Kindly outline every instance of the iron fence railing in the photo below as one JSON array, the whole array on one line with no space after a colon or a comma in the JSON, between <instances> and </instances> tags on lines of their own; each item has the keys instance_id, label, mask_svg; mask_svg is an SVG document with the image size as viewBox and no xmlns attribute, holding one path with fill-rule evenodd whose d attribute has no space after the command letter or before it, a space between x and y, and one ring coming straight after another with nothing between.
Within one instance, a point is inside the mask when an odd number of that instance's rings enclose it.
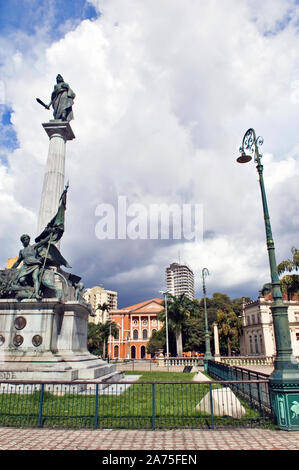
<instances>
[{"instance_id":1,"label":"iron fence railing","mask_svg":"<svg viewBox=\"0 0 299 470\"><path fill-rule=\"evenodd\" d=\"M241 367L231 366L230 365L214 361L208 361L208 371L209 375L217 380L232 382L231 388L241 396L248 400L252 407L263 408L266 413L272 414L272 409L269 390L269 375L259 372L246 369Z\"/></svg>"},{"instance_id":2,"label":"iron fence railing","mask_svg":"<svg viewBox=\"0 0 299 470\"><path fill-rule=\"evenodd\" d=\"M266 381L245 381L240 384L236 381L202 382L134 382L126 381L111 383L81 382L65 382L60 384L49 382L34 382L18 383L10 381L0 381L0 426L30 427L136 429L183 428L200 428L211 429L232 426L236 427L245 426L269 426L272 422L272 417L264 405L264 396L267 392ZM230 390L241 389L259 390L259 402L254 391L254 400L249 400L245 393L239 402L234 400Z\"/></svg>"}]
</instances>

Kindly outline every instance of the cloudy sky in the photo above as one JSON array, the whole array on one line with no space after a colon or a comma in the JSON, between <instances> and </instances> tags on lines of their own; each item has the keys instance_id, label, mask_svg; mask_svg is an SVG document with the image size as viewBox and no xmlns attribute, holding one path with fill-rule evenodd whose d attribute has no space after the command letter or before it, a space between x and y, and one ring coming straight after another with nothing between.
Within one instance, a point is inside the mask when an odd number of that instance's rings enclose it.
<instances>
[{"instance_id":1,"label":"cloudy sky","mask_svg":"<svg viewBox=\"0 0 299 470\"><path fill-rule=\"evenodd\" d=\"M120 307L158 296L160 290L165 288L164 270L172 261L186 262L195 272L196 296L202 297L200 272L204 267L208 268L207 293L223 292L232 297L249 296L256 299L261 286L270 279L258 175L253 161L244 166L236 163L243 137L247 129L252 127L265 139L262 147L265 183L278 262L291 256L291 246L298 246L299 206L298 176L299 172L299 6L295 0L159 0L0 0L0 108L1 114L0 169L1 239L0 266L4 268L8 258L15 256L20 248L19 236L25 232L37 236L37 220L48 149L48 138L41 124L52 118L52 113L35 103L36 96L48 103L58 72L77 94L73 108L75 119L70 123L77 138L67 143L66 176L70 183L65 234L61 246L62 252L87 287L101 283L105 288L118 291ZM97 230L104 203L114 208L116 217L120 217L118 200L124 197L131 208L127 215L127 223L134 222L134 208L149 214L154 204L202 206L202 239L150 239L133 238L100 240Z\"/></svg>"}]
</instances>

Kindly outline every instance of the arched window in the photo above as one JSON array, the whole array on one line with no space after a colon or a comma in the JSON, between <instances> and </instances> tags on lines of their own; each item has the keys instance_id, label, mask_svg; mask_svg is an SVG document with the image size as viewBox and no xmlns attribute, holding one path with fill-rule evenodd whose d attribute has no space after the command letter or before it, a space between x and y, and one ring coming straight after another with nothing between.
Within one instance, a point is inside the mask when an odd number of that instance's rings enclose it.
<instances>
[{"instance_id":1,"label":"arched window","mask_svg":"<svg viewBox=\"0 0 299 470\"><path fill-rule=\"evenodd\" d=\"M144 329L142 333L143 335L143 339L147 339L148 338L148 334L146 329Z\"/></svg>"},{"instance_id":2,"label":"arched window","mask_svg":"<svg viewBox=\"0 0 299 470\"><path fill-rule=\"evenodd\" d=\"M253 354L253 347L252 340L252 336L249 336L250 351L250 354Z\"/></svg>"},{"instance_id":3,"label":"arched window","mask_svg":"<svg viewBox=\"0 0 299 470\"><path fill-rule=\"evenodd\" d=\"M263 345L263 339L262 335L259 336L260 344L260 351L262 355L263 353L264 348Z\"/></svg>"},{"instance_id":4,"label":"arched window","mask_svg":"<svg viewBox=\"0 0 299 470\"><path fill-rule=\"evenodd\" d=\"M134 330L133 331L133 339L138 339L138 330L136 329Z\"/></svg>"},{"instance_id":5,"label":"arched window","mask_svg":"<svg viewBox=\"0 0 299 470\"><path fill-rule=\"evenodd\" d=\"M131 359L135 359L136 357L136 348L135 346L131 346Z\"/></svg>"},{"instance_id":6,"label":"arched window","mask_svg":"<svg viewBox=\"0 0 299 470\"><path fill-rule=\"evenodd\" d=\"M152 333L154 333L158 330L154 329L153 328Z\"/></svg>"},{"instance_id":7,"label":"arched window","mask_svg":"<svg viewBox=\"0 0 299 470\"><path fill-rule=\"evenodd\" d=\"M258 346L258 340L257 335L254 336L255 348L255 352L258 353L259 353Z\"/></svg>"},{"instance_id":8,"label":"arched window","mask_svg":"<svg viewBox=\"0 0 299 470\"><path fill-rule=\"evenodd\" d=\"M146 356L146 350L145 346L141 346L140 352L141 354L141 359L144 359Z\"/></svg>"},{"instance_id":9,"label":"arched window","mask_svg":"<svg viewBox=\"0 0 299 470\"><path fill-rule=\"evenodd\" d=\"M120 346L116 345L114 347L114 357L116 360L119 356L119 347Z\"/></svg>"}]
</instances>

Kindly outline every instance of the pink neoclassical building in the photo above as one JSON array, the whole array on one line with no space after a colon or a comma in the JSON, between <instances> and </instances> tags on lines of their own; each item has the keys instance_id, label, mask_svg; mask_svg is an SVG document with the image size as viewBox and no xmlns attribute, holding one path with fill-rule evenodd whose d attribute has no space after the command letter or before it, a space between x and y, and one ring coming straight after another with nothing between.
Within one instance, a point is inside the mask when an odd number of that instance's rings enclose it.
<instances>
[{"instance_id":1,"label":"pink neoclassical building","mask_svg":"<svg viewBox=\"0 0 299 470\"><path fill-rule=\"evenodd\" d=\"M109 312L110 318L117 324L119 331L118 338L109 337L108 346L108 353L111 359L147 359L151 356L147 354L146 347L149 340L153 332L162 328L163 322L159 320L157 316L164 308L163 300L159 298L156 298L144 301L137 304L120 309L114 309Z\"/></svg>"}]
</instances>

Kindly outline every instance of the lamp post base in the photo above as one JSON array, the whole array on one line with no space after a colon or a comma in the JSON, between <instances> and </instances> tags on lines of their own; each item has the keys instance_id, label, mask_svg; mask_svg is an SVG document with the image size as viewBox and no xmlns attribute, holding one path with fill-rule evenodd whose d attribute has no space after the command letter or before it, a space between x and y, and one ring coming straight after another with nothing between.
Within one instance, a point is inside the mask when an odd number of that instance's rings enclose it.
<instances>
[{"instance_id":1,"label":"lamp post base","mask_svg":"<svg viewBox=\"0 0 299 470\"><path fill-rule=\"evenodd\" d=\"M206 353L204 357L204 371L207 372L208 372L208 361L214 361L214 358L211 353Z\"/></svg>"},{"instance_id":2,"label":"lamp post base","mask_svg":"<svg viewBox=\"0 0 299 470\"><path fill-rule=\"evenodd\" d=\"M274 370L269 378L270 397L273 411L276 423L280 428L288 431L295 430L299 430L299 368L298 363L293 354L292 350L289 325L288 320L288 309L280 299L276 299L273 304L272 308L273 322L275 326L275 338L277 354L274 364Z\"/></svg>"},{"instance_id":3,"label":"lamp post base","mask_svg":"<svg viewBox=\"0 0 299 470\"><path fill-rule=\"evenodd\" d=\"M270 376L269 381L271 404L276 423L281 429L291 431L299 430L299 371L298 364L289 362L284 369L278 366Z\"/></svg>"}]
</instances>

